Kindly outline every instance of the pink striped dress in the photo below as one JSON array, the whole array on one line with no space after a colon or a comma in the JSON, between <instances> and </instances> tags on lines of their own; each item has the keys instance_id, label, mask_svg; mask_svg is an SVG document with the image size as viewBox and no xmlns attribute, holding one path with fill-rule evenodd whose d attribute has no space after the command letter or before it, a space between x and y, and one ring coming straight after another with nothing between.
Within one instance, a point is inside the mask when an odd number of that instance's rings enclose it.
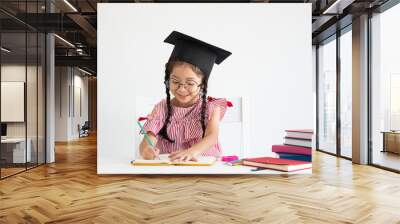
<instances>
[{"instance_id":1,"label":"pink striped dress","mask_svg":"<svg viewBox=\"0 0 400 224\"><path fill-rule=\"evenodd\" d=\"M172 114L170 118L170 122L167 129L167 132L170 139L176 141L172 143L158 135L159 132L163 126L166 118L167 104L165 99L164 99L156 105L150 115L148 115L144 128L147 132L151 132L157 136L157 143L156 147L159 149L161 154L169 153L180 150L187 149L198 142L202 139L201 112L201 100L189 107L182 107L172 106ZM220 107L220 120L222 120L227 108L227 100L223 98L211 98L209 97L207 101L206 108L207 113L206 126L212 113L215 107ZM203 156L211 156L220 157L222 152L222 151L219 141L211 148L202 153Z\"/></svg>"}]
</instances>

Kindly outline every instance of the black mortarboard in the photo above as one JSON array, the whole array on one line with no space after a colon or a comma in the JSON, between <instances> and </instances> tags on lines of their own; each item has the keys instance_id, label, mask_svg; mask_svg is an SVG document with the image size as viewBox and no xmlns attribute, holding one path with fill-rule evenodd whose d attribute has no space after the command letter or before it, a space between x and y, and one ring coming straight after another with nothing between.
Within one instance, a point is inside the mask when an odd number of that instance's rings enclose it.
<instances>
[{"instance_id":1,"label":"black mortarboard","mask_svg":"<svg viewBox=\"0 0 400 224\"><path fill-rule=\"evenodd\" d=\"M219 64L232 54L230 52L212 45L192 37L176 31L173 31L163 42L169 43L175 45L175 46L169 60L178 59L186 62L196 66L202 70L207 79L210 74L213 67L214 63Z\"/></svg>"}]
</instances>

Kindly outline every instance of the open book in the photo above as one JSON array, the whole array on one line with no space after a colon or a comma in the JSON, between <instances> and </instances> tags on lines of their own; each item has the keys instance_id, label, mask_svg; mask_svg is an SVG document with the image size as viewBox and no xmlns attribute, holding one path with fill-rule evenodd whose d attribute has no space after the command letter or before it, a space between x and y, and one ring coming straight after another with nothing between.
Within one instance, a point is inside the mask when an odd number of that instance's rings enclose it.
<instances>
[{"instance_id":1,"label":"open book","mask_svg":"<svg viewBox=\"0 0 400 224\"><path fill-rule=\"evenodd\" d=\"M148 160L140 159L136 159L132 161L131 162L132 165L137 166L209 166L213 165L216 160L216 157L210 156L200 156L196 157L198 161L170 161L169 157L169 154L160 154L160 159Z\"/></svg>"}]
</instances>

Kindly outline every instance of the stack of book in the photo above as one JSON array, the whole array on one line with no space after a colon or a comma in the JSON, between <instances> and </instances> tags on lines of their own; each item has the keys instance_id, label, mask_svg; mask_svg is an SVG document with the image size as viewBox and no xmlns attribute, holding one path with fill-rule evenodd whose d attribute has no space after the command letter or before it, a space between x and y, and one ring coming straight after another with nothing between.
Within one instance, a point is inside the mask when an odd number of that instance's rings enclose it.
<instances>
[{"instance_id":1,"label":"stack of book","mask_svg":"<svg viewBox=\"0 0 400 224\"><path fill-rule=\"evenodd\" d=\"M286 159L305 161L312 162L312 152L311 148L312 146L313 130L307 129L303 129L299 130L285 130L286 134L284 138L284 145L272 145L272 151L278 154L279 158Z\"/></svg>"},{"instance_id":2,"label":"stack of book","mask_svg":"<svg viewBox=\"0 0 400 224\"><path fill-rule=\"evenodd\" d=\"M286 136L285 134L284 140L284 144L287 145L291 145L304 147L311 148L312 146L312 144L313 130L307 129L303 129L299 130L285 130Z\"/></svg>"}]
</instances>

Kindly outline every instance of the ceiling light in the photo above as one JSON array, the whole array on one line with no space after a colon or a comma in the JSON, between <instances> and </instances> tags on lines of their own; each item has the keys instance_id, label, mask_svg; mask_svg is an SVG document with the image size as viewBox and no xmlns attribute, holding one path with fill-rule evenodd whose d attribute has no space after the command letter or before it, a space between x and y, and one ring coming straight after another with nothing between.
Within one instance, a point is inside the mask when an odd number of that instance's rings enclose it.
<instances>
[{"instance_id":1,"label":"ceiling light","mask_svg":"<svg viewBox=\"0 0 400 224\"><path fill-rule=\"evenodd\" d=\"M65 39L60 36L56 34L54 34L56 37L68 45L74 48L75 48L75 45L74 45Z\"/></svg>"},{"instance_id":2,"label":"ceiling light","mask_svg":"<svg viewBox=\"0 0 400 224\"><path fill-rule=\"evenodd\" d=\"M4 47L1 47L1 51L3 51L7 53L10 53L12 51Z\"/></svg>"},{"instance_id":3,"label":"ceiling light","mask_svg":"<svg viewBox=\"0 0 400 224\"><path fill-rule=\"evenodd\" d=\"M354 2L356 0L336 0L335 2L326 9L324 11L322 14L342 14L344 9L346 8Z\"/></svg>"},{"instance_id":4,"label":"ceiling light","mask_svg":"<svg viewBox=\"0 0 400 224\"><path fill-rule=\"evenodd\" d=\"M64 1L73 11L78 12L78 10L69 2L67 1L69 0L64 0Z\"/></svg>"},{"instance_id":5,"label":"ceiling light","mask_svg":"<svg viewBox=\"0 0 400 224\"><path fill-rule=\"evenodd\" d=\"M89 75L92 76L92 74L87 71L82 69L78 67L78 71L79 70L84 73Z\"/></svg>"}]
</instances>

